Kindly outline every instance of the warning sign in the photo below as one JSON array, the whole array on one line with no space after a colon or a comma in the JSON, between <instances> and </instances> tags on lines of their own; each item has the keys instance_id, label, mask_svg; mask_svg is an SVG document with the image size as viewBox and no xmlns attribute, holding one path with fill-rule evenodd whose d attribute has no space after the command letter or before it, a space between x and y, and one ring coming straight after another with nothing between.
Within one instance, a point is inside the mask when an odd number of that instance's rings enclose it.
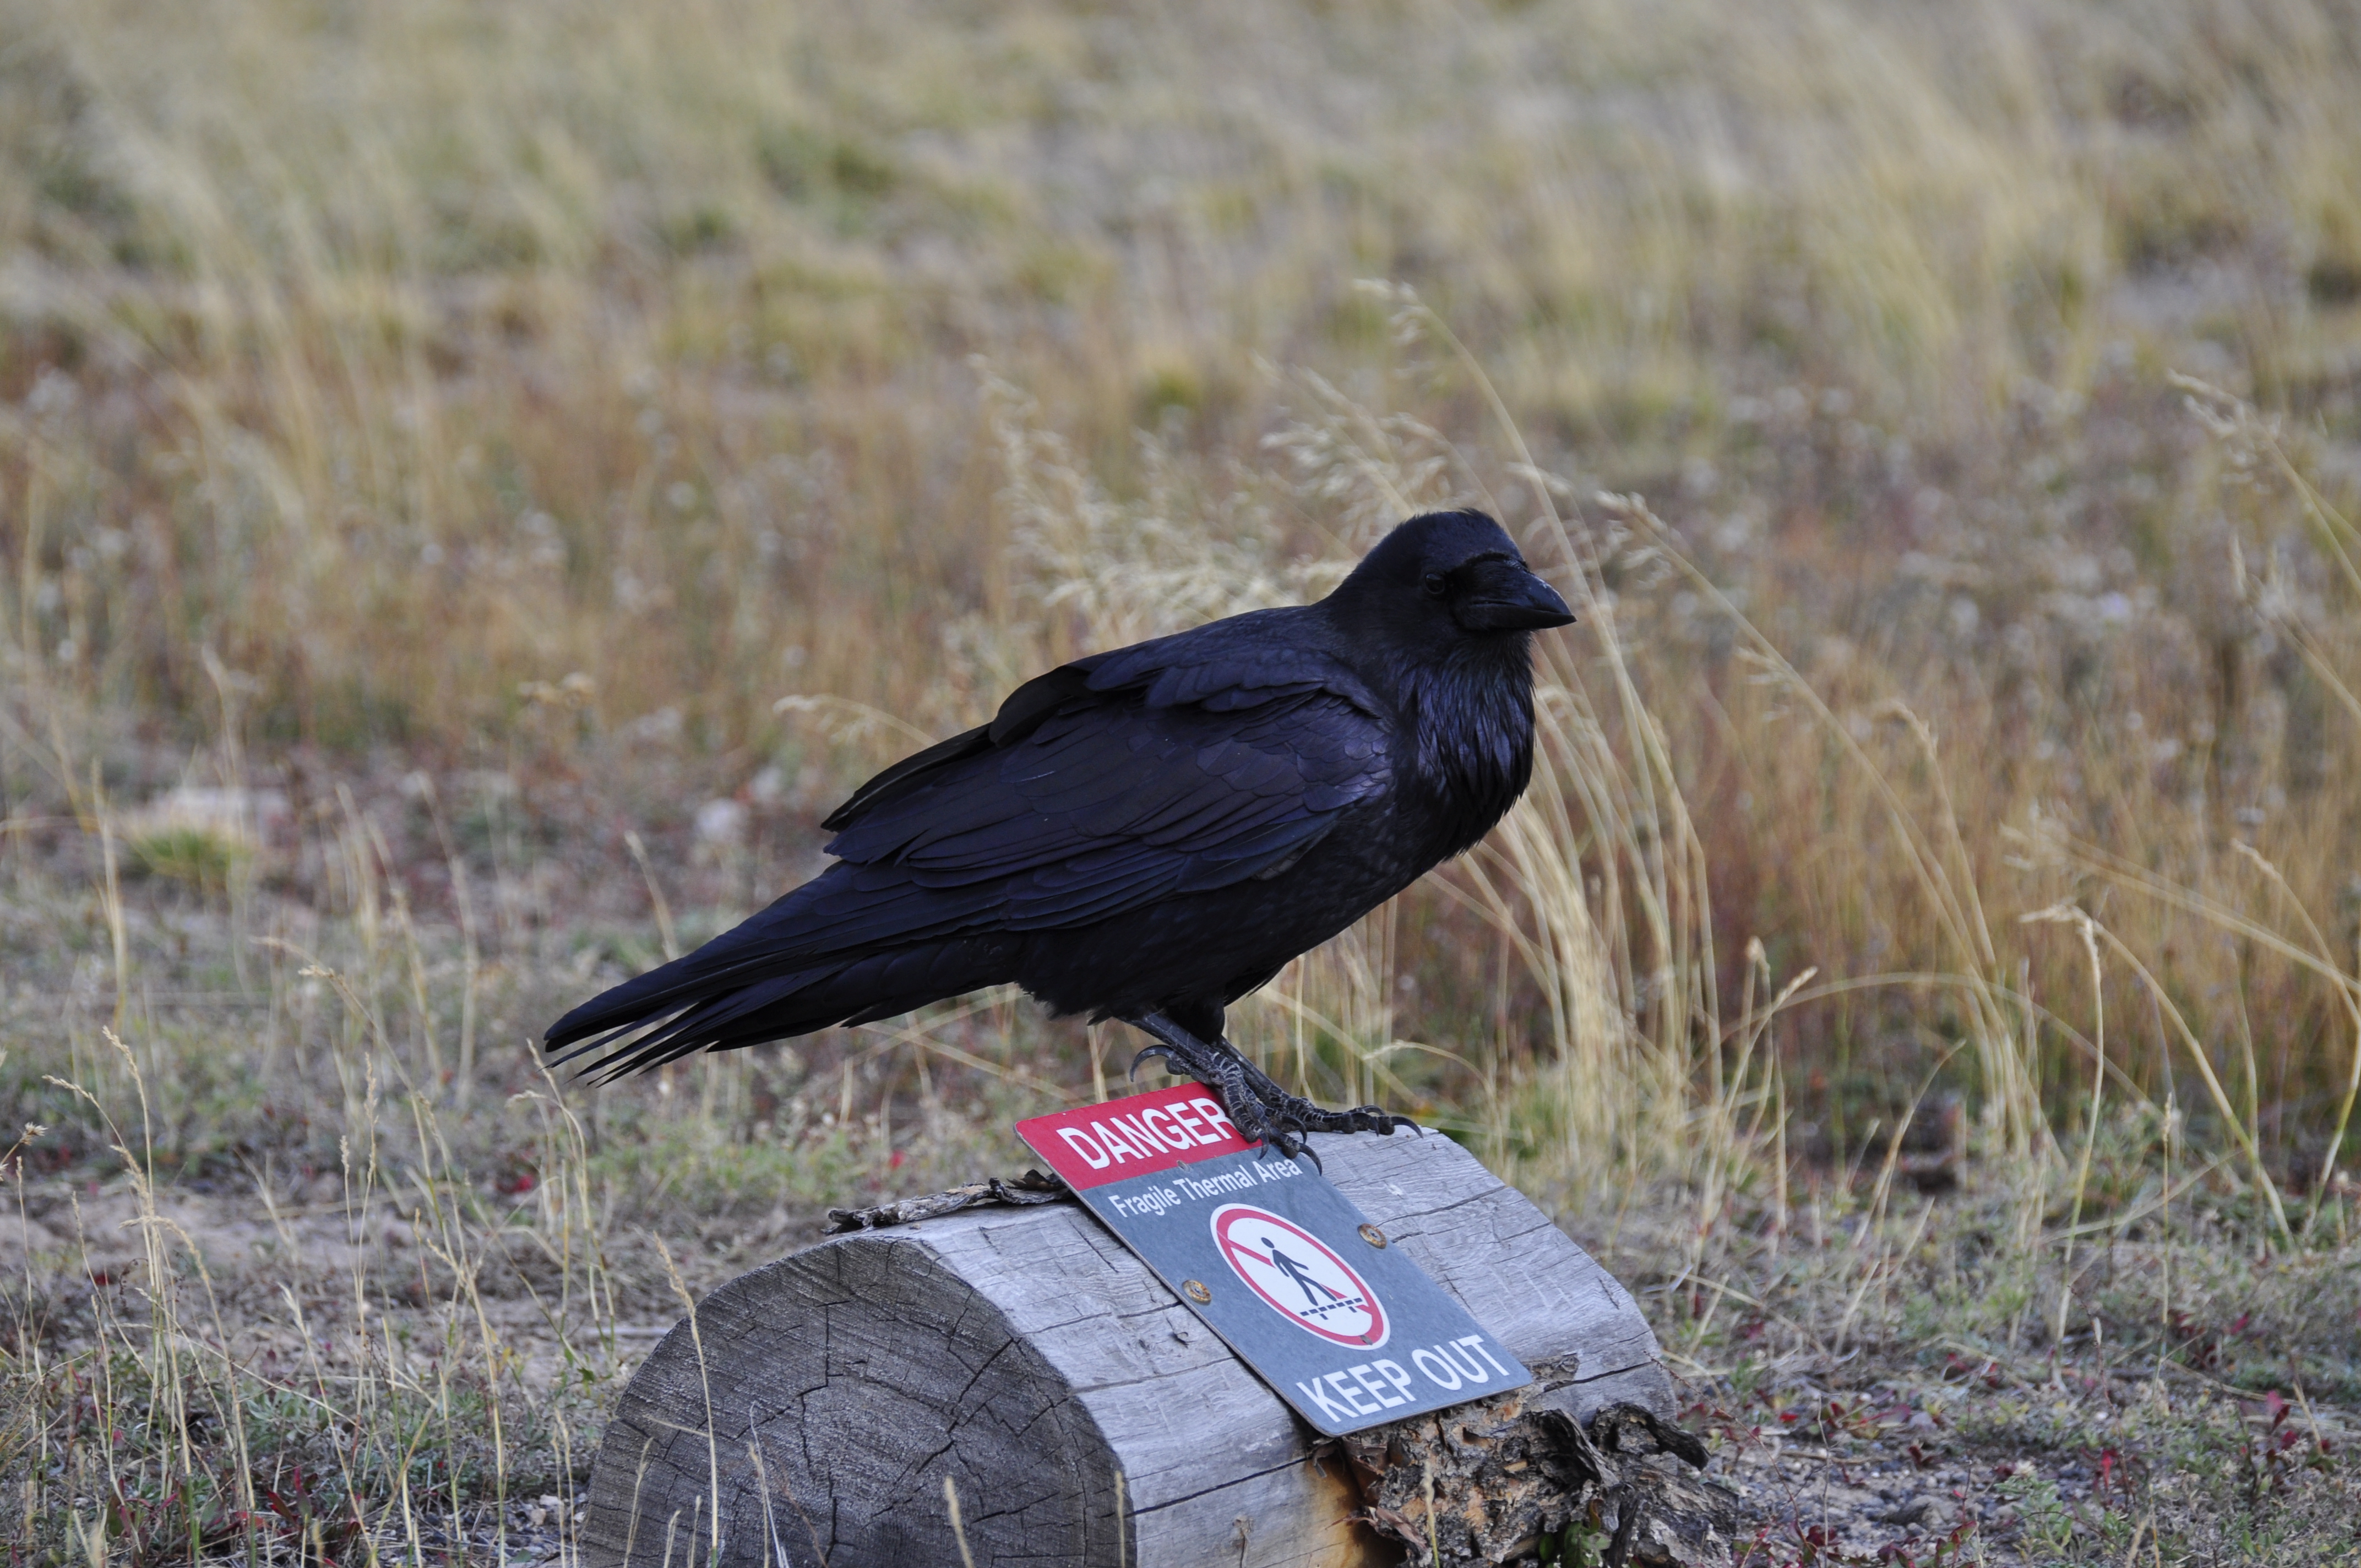
<instances>
[{"instance_id":1,"label":"warning sign","mask_svg":"<svg viewBox=\"0 0 2361 1568\"><path fill-rule=\"evenodd\" d=\"M1196 1083L1187 1084L1020 1123L1016 1131L1150 1268L1300 1414L1323 1434L1338 1435L1517 1387L1532 1380L1526 1368L1312 1168L1242 1139L1213 1095Z\"/></svg>"}]
</instances>

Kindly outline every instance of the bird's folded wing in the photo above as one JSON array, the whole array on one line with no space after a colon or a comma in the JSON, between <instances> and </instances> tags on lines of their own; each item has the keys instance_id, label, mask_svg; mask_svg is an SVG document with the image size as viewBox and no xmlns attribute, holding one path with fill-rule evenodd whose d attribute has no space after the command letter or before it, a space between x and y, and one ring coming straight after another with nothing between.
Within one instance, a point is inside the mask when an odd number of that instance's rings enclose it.
<instances>
[{"instance_id":1,"label":"bird's folded wing","mask_svg":"<svg viewBox=\"0 0 2361 1568\"><path fill-rule=\"evenodd\" d=\"M1016 742L959 756L862 813L828 849L862 870L815 899L810 914L832 928L828 944L872 942L917 926L929 936L963 928L1039 929L1086 924L1165 897L1229 885L1279 867L1324 836L1345 808L1382 793L1390 779L1381 728L1356 706L1323 688L1298 686L1236 707L1221 703L1230 686L1163 707L1127 693L1071 697Z\"/></svg>"},{"instance_id":2,"label":"bird's folded wing","mask_svg":"<svg viewBox=\"0 0 2361 1568\"><path fill-rule=\"evenodd\" d=\"M1250 613L1080 661L1022 688L1009 699L1015 705L1031 689L1071 671L1081 673L1089 690L1101 693L1134 691L1151 707L1197 704L1213 712L1247 708L1314 690L1326 693L1376 720L1383 711L1357 677L1324 652L1306 646L1301 634L1305 610L1281 609Z\"/></svg>"},{"instance_id":3,"label":"bird's folded wing","mask_svg":"<svg viewBox=\"0 0 2361 1568\"><path fill-rule=\"evenodd\" d=\"M838 864L715 940L577 1009L551 1029L549 1047L589 1049L669 1014L671 1020L602 1065L623 1071L710 1045L774 1038L849 1017L875 1017L997 979L1009 935L1082 927L1167 899L1280 872L1335 828L1344 812L1388 790L1392 773L1376 704L1348 672L1316 652L1269 646L1289 628L1248 619L1244 637L1232 622L1076 662L1019 687L994 721L921 752L873 779L829 819Z\"/></svg>"}]
</instances>

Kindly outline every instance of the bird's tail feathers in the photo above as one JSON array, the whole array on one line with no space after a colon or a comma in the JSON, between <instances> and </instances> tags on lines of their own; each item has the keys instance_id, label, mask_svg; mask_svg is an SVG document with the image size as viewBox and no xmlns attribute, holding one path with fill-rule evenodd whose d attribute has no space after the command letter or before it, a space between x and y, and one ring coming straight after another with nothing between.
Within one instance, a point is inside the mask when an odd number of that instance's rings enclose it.
<instances>
[{"instance_id":1,"label":"bird's tail feathers","mask_svg":"<svg viewBox=\"0 0 2361 1568\"><path fill-rule=\"evenodd\" d=\"M596 1081L609 1081L705 1050L727 1050L798 1036L840 1024L867 1022L904 1013L933 1002L1011 980L1018 938L996 935L926 943L818 966L765 974L739 966L719 974L675 973L697 955L668 964L590 1001L554 1025L544 1044L557 1066L604 1051L581 1070Z\"/></svg>"}]
</instances>

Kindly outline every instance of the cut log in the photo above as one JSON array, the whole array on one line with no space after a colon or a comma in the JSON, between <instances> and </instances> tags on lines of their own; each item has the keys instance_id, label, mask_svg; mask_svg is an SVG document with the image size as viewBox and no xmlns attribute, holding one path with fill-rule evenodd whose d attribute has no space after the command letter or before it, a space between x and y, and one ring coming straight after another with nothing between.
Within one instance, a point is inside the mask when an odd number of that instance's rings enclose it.
<instances>
[{"instance_id":1,"label":"cut log","mask_svg":"<svg viewBox=\"0 0 2361 1568\"><path fill-rule=\"evenodd\" d=\"M659 1564L881 1568L961 1563L983 1565L1310 1568L1399 1560L1352 1516L1365 1504L1337 1448L1320 1440L1148 1269L1076 1203L968 1211L915 1224L834 1237L719 1287L660 1343L623 1392L597 1454L579 1541L584 1568L653 1568ZM1673 1415L1671 1389L1652 1333L1630 1295L1543 1213L1444 1136L1361 1135L1314 1140L1328 1178L1527 1365L1555 1363L1565 1382L1544 1399L1577 1420L1619 1402ZM945 1481L956 1491L961 1530L955 1533Z\"/></svg>"}]
</instances>

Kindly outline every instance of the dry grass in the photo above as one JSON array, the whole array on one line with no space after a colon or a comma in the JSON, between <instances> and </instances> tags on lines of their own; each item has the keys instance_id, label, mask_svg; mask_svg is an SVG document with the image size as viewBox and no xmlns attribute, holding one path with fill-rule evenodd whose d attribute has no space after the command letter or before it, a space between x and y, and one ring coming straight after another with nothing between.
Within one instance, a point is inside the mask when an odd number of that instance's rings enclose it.
<instances>
[{"instance_id":1,"label":"dry grass","mask_svg":"<svg viewBox=\"0 0 2361 1568\"><path fill-rule=\"evenodd\" d=\"M785 1245L820 1203L1016 1163L1010 1118L1104 1086L1120 1047L999 998L593 1093L536 1077L522 1040L569 999L702 936L809 872L816 815L870 766L986 712L1016 680L1064 655L1317 591L1410 508L1470 499L1502 515L1584 616L1544 656L1544 766L1530 800L1485 850L1292 968L1238 1018L1239 1039L1311 1091L1415 1109L1558 1208L1655 1300L1666 1343L1722 1403L1943 1384L1927 1346L1995 1368L1953 1459L2066 1454L2114 1421L2139 1484L2066 1525L2027 1480L1972 1534L1993 1552L2326 1552L2351 1472L2263 1455L2229 1494L2191 1477L2242 1442L2179 1377L2356 1405L2351 1114L2361 1047L2361 19L2348 5L1625 5L1055 8L390 5L343 13L257 0L184 9L0 0L0 1096L22 1123L0 1457L31 1562L463 1552L489 1532L554 1551L607 1384L672 1300L656 1233L699 1284ZM1927 1204L1906 1178L1929 1125L1969 1145L1966 1198ZM2066 1399L2070 1364L2111 1387L2113 1345L2155 1397Z\"/></svg>"}]
</instances>

